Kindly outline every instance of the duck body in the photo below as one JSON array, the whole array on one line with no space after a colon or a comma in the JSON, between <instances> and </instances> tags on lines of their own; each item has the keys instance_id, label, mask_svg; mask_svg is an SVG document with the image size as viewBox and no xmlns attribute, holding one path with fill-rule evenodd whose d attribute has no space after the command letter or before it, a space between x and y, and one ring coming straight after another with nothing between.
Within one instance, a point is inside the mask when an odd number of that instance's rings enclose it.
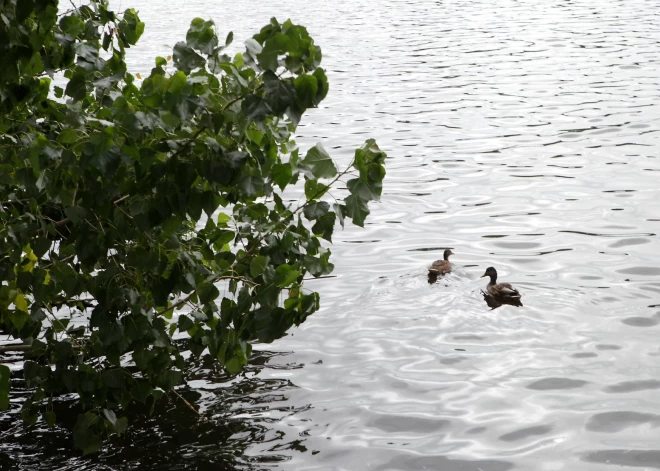
<instances>
[{"instance_id":1,"label":"duck body","mask_svg":"<svg viewBox=\"0 0 660 471\"><path fill-rule=\"evenodd\" d=\"M518 290L508 283L497 283L497 272L494 267L488 267L482 278L487 276L490 277L490 281L487 286L487 291L490 295L494 297L505 298L520 298L521 296Z\"/></svg>"},{"instance_id":2,"label":"duck body","mask_svg":"<svg viewBox=\"0 0 660 471\"><path fill-rule=\"evenodd\" d=\"M453 253L450 249L446 249L443 255L443 259L434 261L429 269L429 274L443 275L452 271L452 265L449 261L449 256L453 254Z\"/></svg>"}]
</instances>

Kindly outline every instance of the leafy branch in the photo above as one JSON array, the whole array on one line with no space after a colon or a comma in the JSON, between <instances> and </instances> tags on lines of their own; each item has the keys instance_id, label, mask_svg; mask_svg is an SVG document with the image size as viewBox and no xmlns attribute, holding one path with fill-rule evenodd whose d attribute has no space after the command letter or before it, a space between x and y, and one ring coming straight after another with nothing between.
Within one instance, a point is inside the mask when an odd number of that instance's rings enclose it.
<instances>
[{"instance_id":1,"label":"leafy branch","mask_svg":"<svg viewBox=\"0 0 660 471\"><path fill-rule=\"evenodd\" d=\"M348 219L361 227L369 211L368 204L380 197L385 156L371 139L358 149L349 166L341 172L320 143L300 157L292 136L307 110L318 106L329 91L320 49L302 26L273 19L246 42L246 51L231 58L222 52L233 40L232 33L221 43L214 22L194 18L184 40L175 44L171 58L157 57L150 74L139 82L127 70L124 51L138 42L145 26L132 8L117 16L103 0L88 0L88 5L59 14L57 9L38 10L35 1L4 9L0 36L16 38L0 47L5 66L0 69L0 126L17 137L4 137L0 151L0 329L18 342L0 347L0 352L25 351L23 377L32 394L23 404L22 419L35 424L41 410L48 426L57 422L51 400L61 394L77 395L83 410L72 430L74 442L85 454L97 451L108 434L125 432L128 419L117 414L134 401L152 404L170 391L199 416L198 410L175 390L188 376L183 352L206 356L233 375L247 366L254 342L273 342L320 309L320 296L303 285L309 279L329 278L333 268L328 247L336 224ZM0 365L0 410L8 407L10 391L9 370ZM285 188L303 183L305 199L295 205L283 203ZM348 195L331 205L323 197L345 178ZM83 312L82 324L73 329L60 312L77 308ZM66 84L55 87L46 75L61 69ZM187 339L183 344L173 339L177 331ZM215 284L226 282L224 294Z\"/></svg>"}]
</instances>

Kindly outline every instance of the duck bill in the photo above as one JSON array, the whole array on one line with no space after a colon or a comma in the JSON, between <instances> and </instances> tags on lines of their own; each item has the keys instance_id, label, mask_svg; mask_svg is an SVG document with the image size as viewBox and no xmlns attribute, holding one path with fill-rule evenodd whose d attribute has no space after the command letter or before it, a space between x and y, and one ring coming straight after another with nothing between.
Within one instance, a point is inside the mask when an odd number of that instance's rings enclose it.
<instances>
[{"instance_id":1,"label":"duck bill","mask_svg":"<svg viewBox=\"0 0 660 471\"><path fill-rule=\"evenodd\" d=\"M483 278L489 275L485 274L483 275L479 278Z\"/></svg>"}]
</instances>

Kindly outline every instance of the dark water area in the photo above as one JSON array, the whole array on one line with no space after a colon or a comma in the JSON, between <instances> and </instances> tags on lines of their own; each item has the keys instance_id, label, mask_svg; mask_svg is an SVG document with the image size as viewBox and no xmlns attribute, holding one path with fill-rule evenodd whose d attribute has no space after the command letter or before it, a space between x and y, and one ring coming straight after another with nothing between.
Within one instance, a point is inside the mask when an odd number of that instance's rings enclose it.
<instances>
[{"instance_id":1,"label":"dark water area","mask_svg":"<svg viewBox=\"0 0 660 471\"><path fill-rule=\"evenodd\" d=\"M204 407L202 420L174 396L146 405L133 405L125 412L131 424L127 434L112 437L101 452L90 457L82 457L71 445L71 436L65 430L72 429L80 410L73 397L64 397L55 402L54 410L63 423L52 429L40 424L26 428L20 421L20 403L27 398L28 392L20 377L13 382L15 403L10 413L0 418L3 442L0 448L0 469L51 470L55 469L100 470L124 469L129 470L193 469L206 470L268 469L269 464L285 460L287 456L276 452L252 458L243 456L249 444L273 442L274 447L282 447L278 440L280 435L271 433L269 424L289 415L302 411L306 406L297 408L279 404L286 400L286 392L294 386L286 379L261 379L258 372L278 353L257 352L253 357L250 365L240 377L230 378L211 363L190 360L190 385L202 379L206 384L213 383L215 387L182 388L179 393L190 403L202 403ZM303 445L291 443L291 449L299 448L305 452ZM284 365L288 369L298 365Z\"/></svg>"},{"instance_id":2,"label":"dark water area","mask_svg":"<svg viewBox=\"0 0 660 471\"><path fill-rule=\"evenodd\" d=\"M136 6L147 26L140 47L130 51L131 71L147 74L154 58L183 37L192 16L215 19L221 37L233 29L238 45L274 16L304 24L322 48L331 90L325 102L302 120L297 141L304 148L321 140L342 167L367 137L374 137L390 157L381 204L374 206L365 229L351 228L334 234L333 254L337 277L309 282L321 294L322 310L287 337L271 345L259 345L255 363L245 375L231 380L201 363L182 394L199 407L207 421L200 421L176 398L159 406L161 415L150 419L140 410L130 411L134 426L125 437L113 439L98 457L78 457L64 431L12 424L24 394L19 390L12 402L13 412L0 418L0 468L5 469L148 469L435 470L452 471L660 469L660 183L660 2L644 0L397 1L269 2L120 0L115 7ZM481 293L487 282L479 278L489 265L522 292L522 306L490 306ZM457 271L429 286L426 267L451 247Z\"/></svg>"}]
</instances>

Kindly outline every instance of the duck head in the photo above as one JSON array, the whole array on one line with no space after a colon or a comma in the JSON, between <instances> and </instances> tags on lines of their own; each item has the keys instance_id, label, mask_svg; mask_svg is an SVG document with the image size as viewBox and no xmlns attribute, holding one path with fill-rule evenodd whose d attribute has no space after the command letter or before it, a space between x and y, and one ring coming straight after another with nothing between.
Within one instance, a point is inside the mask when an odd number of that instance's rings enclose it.
<instances>
[{"instance_id":1,"label":"duck head","mask_svg":"<svg viewBox=\"0 0 660 471\"><path fill-rule=\"evenodd\" d=\"M494 283L497 278L497 273L495 268L493 267L488 267L485 272L480 278L486 277L490 277L493 283Z\"/></svg>"}]
</instances>

